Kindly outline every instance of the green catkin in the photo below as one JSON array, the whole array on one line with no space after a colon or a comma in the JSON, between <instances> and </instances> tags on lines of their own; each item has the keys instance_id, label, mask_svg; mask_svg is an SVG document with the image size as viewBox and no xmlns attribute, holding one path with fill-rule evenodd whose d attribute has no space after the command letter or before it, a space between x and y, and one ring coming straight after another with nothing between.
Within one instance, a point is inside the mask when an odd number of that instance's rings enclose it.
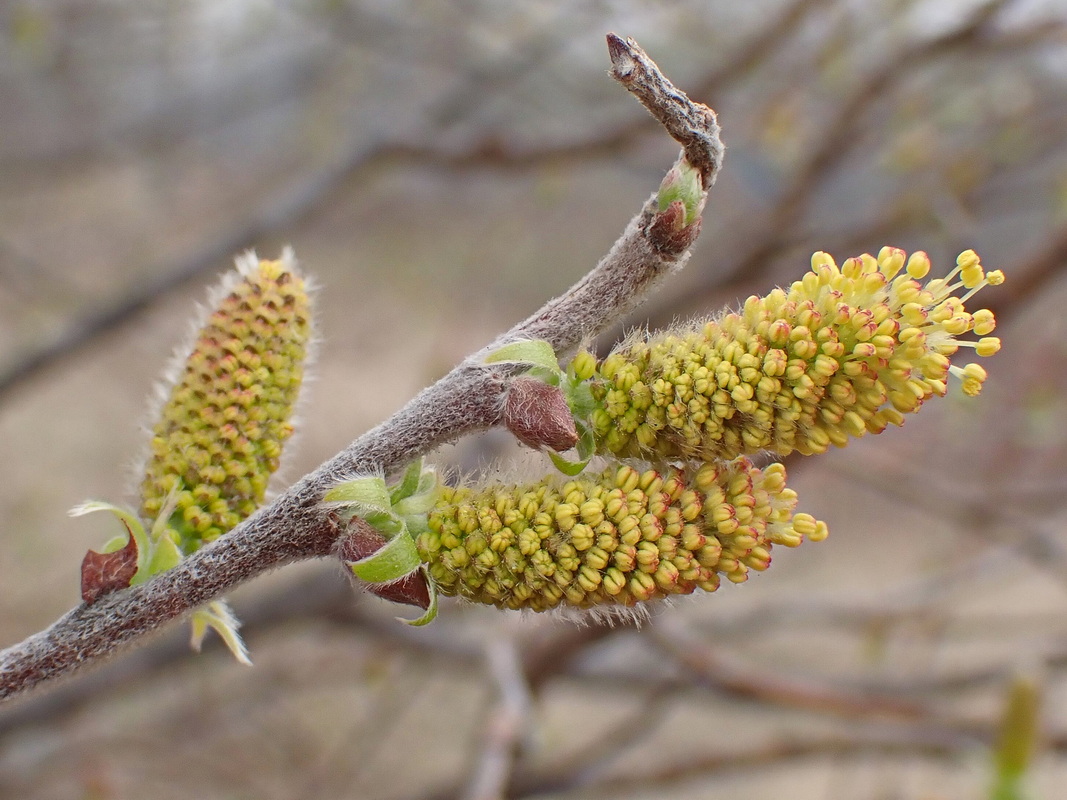
<instances>
[{"instance_id":1,"label":"green catkin","mask_svg":"<svg viewBox=\"0 0 1067 800\"><path fill-rule=\"evenodd\" d=\"M504 608L542 611L561 606L583 608L628 605L663 597L718 589L721 577L743 583L751 570L762 571L770 565L772 545L798 546L805 537L819 541L827 535L826 525L805 514L794 514L796 494L785 486L785 469L780 463L760 470L745 458L732 462L660 471L624 465L569 480L556 476L528 485L491 485L481 489L442 486L428 517L428 529L417 537L417 548L440 592Z\"/></svg>"},{"instance_id":2,"label":"green catkin","mask_svg":"<svg viewBox=\"0 0 1067 800\"><path fill-rule=\"evenodd\" d=\"M985 272L973 250L960 254L956 268L945 278L921 282L931 267L927 254L886 247L875 257L867 254L846 260L840 268L826 252L813 254L811 271L787 289L776 289L765 297L749 297L739 312L726 314L690 330L677 330L623 343L599 364L589 352L580 353L571 366L577 376L589 380L596 407L589 420L600 453L654 460L726 460L763 451L812 454L903 422L904 415L918 410L928 398L945 394L948 374L961 378L965 394L977 395L987 374L980 365L950 366L949 357L961 347L972 347L980 357L999 351L992 311L965 311L964 302L983 286L1002 283L1001 271ZM977 341L959 341L969 331L982 338Z\"/></svg>"},{"instance_id":3,"label":"green catkin","mask_svg":"<svg viewBox=\"0 0 1067 800\"><path fill-rule=\"evenodd\" d=\"M153 431L141 491L141 517L153 521L169 500L176 503L167 525L184 553L190 553L236 526L262 503L271 474L277 469L283 445L293 432L291 420L303 376L303 367L311 334L309 299L305 281L288 254L278 261L257 260L252 254L238 259L238 270L227 278L165 402Z\"/></svg>"}]
</instances>

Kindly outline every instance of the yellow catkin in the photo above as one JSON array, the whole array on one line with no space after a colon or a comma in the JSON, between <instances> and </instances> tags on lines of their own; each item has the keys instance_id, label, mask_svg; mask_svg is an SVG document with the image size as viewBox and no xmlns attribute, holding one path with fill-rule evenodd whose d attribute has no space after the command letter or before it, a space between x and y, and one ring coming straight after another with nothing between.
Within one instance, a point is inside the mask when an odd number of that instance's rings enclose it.
<instances>
[{"instance_id":1,"label":"yellow catkin","mask_svg":"<svg viewBox=\"0 0 1067 800\"><path fill-rule=\"evenodd\" d=\"M283 444L292 433L291 419L303 377L303 367L311 334L309 299L304 279L288 253L279 261L258 260L250 254L237 260L237 270L227 276L214 295L210 311L174 381L154 427L141 490L141 516L153 521L174 491L176 503L167 525L186 554L227 532L261 505L271 474L277 469Z\"/></svg>"},{"instance_id":2,"label":"yellow catkin","mask_svg":"<svg viewBox=\"0 0 1067 800\"><path fill-rule=\"evenodd\" d=\"M749 297L741 309L687 330L675 330L625 342L599 363L588 353L579 353L572 368L578 377L588 378L596 407L589 420L600 452L648 459L727 460L765 450L783 455L796 451L808 455L846 444L850 438L902 424L905 414L917 411L928 398L944 394L949 373L962 379L965 394L978 394L986 373L978 365L952 366L949 359L962 347L973 347L979 357L997 353L1001 341L989 336L996 324L989 310L966 311L964 304L978 289L1003 282L1001 271L985 272L973 250L964 252L950 275L922 282L930 270L929 258L921 251L908 256L898 248L885 247L877 254L850 258L839 267L827 253L816 253L804 279L762 297ZM972 332L983 338L964 342L960 337Z\"/></svg>"},{"instance_id":3,"label":"yellow catkin","mask_svg":"<svg viewBox=\"0 0 1067 800\"><path fill-rule=\"evenodd\" d=\"M785 486L785 469L777 463L760 470L745 458L733 462L661 471L616 465L602 472L570 479L556 476L528 485L493 485L482 488L440 486L426 529L417 539L417 548L440 592L499 607L540 611L562 606L585 608L633 604L673 595L715 590L723 577L732 582L743 582L751 570L762 571L770 565L772 545L797 546L806 537L816 541L826 537L826 525L805 514L794 514L796 494Z\"/></svg>"}]
</instances>

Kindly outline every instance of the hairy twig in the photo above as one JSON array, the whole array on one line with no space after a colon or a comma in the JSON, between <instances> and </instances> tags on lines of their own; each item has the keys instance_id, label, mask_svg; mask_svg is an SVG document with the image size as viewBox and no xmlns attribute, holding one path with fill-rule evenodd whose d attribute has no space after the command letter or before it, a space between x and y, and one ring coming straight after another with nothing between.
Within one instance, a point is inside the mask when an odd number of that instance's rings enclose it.
<instances>
[{"instance_id":1,"label":"hairy twig","mask_svg":"<svg viewBox=\"0 0 1067 800\"><path fill-rule=\"evenodd\" d=\"M694 103L674 88L642 50L634 46L633 40L625 41L610 33L607 39L613 67L612 74L640 100L671 136L683 144L683 149L689 162L700 170L707 180L706 188L711 185L722 157L722 145L714 115L707 106ZM670 103L661 102L665 98L672 98Z\"/></svg>"},{"instance_id":2,"label":"hairy twig","mask_svg":"<svg viewBox=\"0 0 1067 800\"><path fill-rule=\"evenodd\" d=\"M253 600L235 601L232 606L242 623L241 636L252 643L276 634L284 627L314 621L344 629L347 634L382 643L418 657L422 661L437 659L460 665L463 670L475 669L485 656L476 643L452 635L450 628L417 629L395 624L393 618L374 613L370 603L363 602L338 568L321 570ZM175 629L122 658L53 690L0 709L0 740L30 726L56 723L113 694L128 691L131 687L157 678L161 672L178 668L189 660L203 657L188 646L188 634ZM522 637L522 661L527 682L534 692L571 669L572 662L586 650L612 636L632 630L635 623L627 620L609 623L595 620L580 626L541 625Z\"/></svg>"},{"instance_id":3,"label":"hairy twig","mask_svg":"<svg viewBox=\"0 0 1067 800\"><path fill-rule=\"evenodd\" d=\"M330 555L339 531L318 509L326 489L355 474L391 473L442 443L494 425L499 419L501 399L511 376L510 368L483 364L483 352L471 356L435 384L422 391L393 417L365 434L227 534L149 582L105 596L91 606L77 606L49 628L0 653L0 697L9 697L103 657L259 574L292 561ZM500 337L491 347L519 339L546 339L559 354L571 350L633 308L663 278L683 266L688 257L688 242L680 243L665 232L661 214L654 194L595 268L565 294L547 303L541 310ZM693 103L669 83L634 41L608 37L614 77L641 100L659 120L669 120L669 132L683 146L684 158L701 169L704 187L711 187L722 160L718 125L711 110Z\"/></svg>"}]
</instances>

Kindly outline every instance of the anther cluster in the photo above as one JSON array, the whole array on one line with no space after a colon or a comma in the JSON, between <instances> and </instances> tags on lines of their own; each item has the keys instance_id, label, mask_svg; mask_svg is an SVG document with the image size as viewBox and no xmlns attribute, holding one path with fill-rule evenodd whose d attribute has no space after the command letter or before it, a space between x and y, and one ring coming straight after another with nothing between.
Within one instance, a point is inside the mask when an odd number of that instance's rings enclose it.
<instances>
[{"instance_id":1,"label":"anther cluster","mask_svg":"<svg viewBox=\"0 0 1067 800\"><path fill-rule=\"evenodd\" d=\"M259 261L252 255L238 260L239 270L224 283L163 406L152 435L141 493L141 516L153 521L174 492L176 504L168 522L186 554L230 530L262 504L270 475L277 469L284 442L293 434L291 419L303 376L303 365L311 333L309 300L304 280L288 256L279 261Z\"/></svg>"},{"instance_id":2,"label":"anther cluster","mask_svg":"<svg viewBox=\"0 0 1067 800\"><path fill-rule=\"evenodd\" d=\"M564 605L582 608L606 605L630 605L660 597L717 589L722 577L737 583L745 581L750 570L762 571L770 565L772 545L798 546L805 537L815 540L826 538L826 525L807 514L794 514L796 494L785 486L785 469L777 463L760 470L745 458L731 462L661 470L617 465L601 473L572 479L552 478L527 485L492 485L482 488L442 486L428 518L428 529L417 537L417 548L440 592L506 608L544 610Z\"/></svg>"},{"instance_id":3,"label":"anther cluster","mask_svg":"<svg viewBox=\"0 0 1067 800\"><path fill-rule=\"evenodd\" d=\"M1001 271L985 271L973 250L961 253L951 274L923 282L931 266L928 256L920 250L909 257L899 248L884 247L876 257L867 254L847 260L839 267L828 253L814 253L810 272L786 289L777 289L764 297L749 297L740 309L688 330L675 330L625 342L600 363L588 352L579 353L572 366L577 377L589 380L596 407L589 420L601 453L650 459L725 460L759 452L814 454L903 422L904 415L918 410L927 399L944 394L950 372L962 380L964 393L978 395L987 372L977 363L953 367L949 359L961 347L973 348L979 357L999 351L993 314L985 309L969 312L964 305L982 286L1002 283ZM959 338L972 333L980 338L970 341Z\"/></svg>"}]
</instances>

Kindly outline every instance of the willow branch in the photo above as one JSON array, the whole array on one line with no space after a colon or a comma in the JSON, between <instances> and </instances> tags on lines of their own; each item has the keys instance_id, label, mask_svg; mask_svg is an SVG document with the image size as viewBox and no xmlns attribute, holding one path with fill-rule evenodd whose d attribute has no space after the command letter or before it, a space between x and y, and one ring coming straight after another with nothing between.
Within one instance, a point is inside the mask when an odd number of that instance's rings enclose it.
<instances>
[{"instance_id":1,"label":"willow branch","mask_svg":"<svg viewBox=\"0 0 1067 800\"><path fill-rule=\"evenodd\" d=\"M511 375L507 367L484 365L484 350L469 357L437 383L427 388L388 420L362 436L223 537L147 583L107 595L90 606L79 605L46 629L0 653L0 699L12 696L106 656L260 574L293 561L330 555L340 532L319 509L322 496L335 483L356 474L393 472L439 445L498 423L502 398ZM661 223L670 210L660 213L653 194L600 263L573 287L498 339L490 348L516 339L544 339L563 354L625 315L667 276L681 268L688 259L691 240L680 241ZM633 40L607 36L613 76L644 104L683 148L683 157L700 170L705 190L712 185L722 161L723 150L714 113L675 88Z\"/></svg>"}]
</instances>

